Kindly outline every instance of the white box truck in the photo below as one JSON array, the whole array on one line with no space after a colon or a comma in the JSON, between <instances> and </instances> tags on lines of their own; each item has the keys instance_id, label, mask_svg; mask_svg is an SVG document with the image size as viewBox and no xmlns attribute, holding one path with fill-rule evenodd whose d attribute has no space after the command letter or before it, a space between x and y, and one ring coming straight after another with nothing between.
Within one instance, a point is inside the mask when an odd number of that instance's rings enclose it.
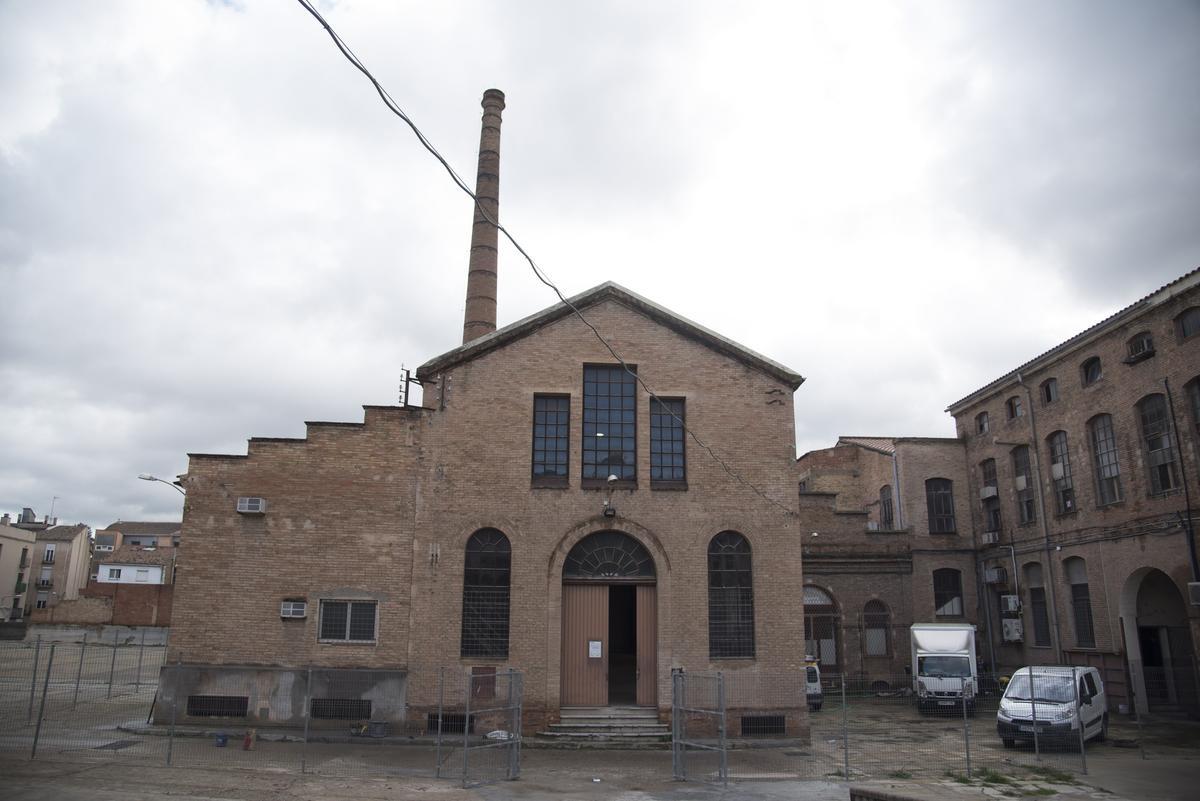
<instances>
[{"instance_id":1,"label":"white box truck","mask_svg":"<svg viewBox=\"0 0 1200 801\"><path fill-rule=\"evenodd\" d=\"M965 695L968 712L973 714L978 683L975 636L977 628L972 624L913 624L910 631L913 687L920 713L940 711L944 713L961 713Z\"/></svg>"}]
</instances>

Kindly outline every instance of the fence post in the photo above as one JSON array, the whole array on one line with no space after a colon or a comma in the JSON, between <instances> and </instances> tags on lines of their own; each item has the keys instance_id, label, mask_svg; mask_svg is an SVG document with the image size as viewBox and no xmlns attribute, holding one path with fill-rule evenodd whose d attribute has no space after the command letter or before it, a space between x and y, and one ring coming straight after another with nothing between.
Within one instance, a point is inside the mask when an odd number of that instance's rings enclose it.
<instances>
[{"instance_id":1,"label":"fence post","mask_svg":"<svg viewBox=\"0 0 1200 801\"><path fill-rule=\"evenodd\" d=\"M719 745L720 749L719 768L720 777L724 785L728 785L727 729L726 708L726 697L723 671L717 671L717 701L719 712Z\"/></svg>"},{"instance_id":2,"label":"fence post","mask_svg":"<svg viewBox=\"0 0 1200 801\"><path fill-rule=\"evenodd\" d=\"M114 634L114 642L112 648L112 656L110 666L110 674L108 684L107 698L111 698L115 671L115 665L117 653L117 646Z\"/></svg>"},{"instance_id":3,"label":"fence post","mask_svg":"<svg viewBox=\"0 0 1200 801\"><path fill-rule=\"evenodd\" d=\"M841 673L842 727L843 731L844 775L846 781L850 781L849 766L848 716L848 710L846 696L846 685L845 674Z\"/></svg>"},{"instance_id":4,"label":"fence post","mask_svg":"<svg viewBox=\"0 0 1200 801\"><path fill-rule=\"evenodd\" d=\"M31 762L35 757L43 720L49 681L52 669L53 661L55 650L55 644L51 643L48 659L37 723L32 744L30 758Z\"/></svg>"},{"instance_id":5,"label":"fence post","mask_svg":"<svg viewBox=\"0 0 1200 801\"><path fill-rule=\"evenodd\" d=\"M516 779L520 777L521 757L521 736L523 721L524 674L524 671L517 674L518 680L518 689L515 712L516 724L514 728L515 770L513 778Z\"/></svg>"},{"instance_id":6,"label":"fence post","mask_svg":"<svg viewBox=\"0 0 1200 801\"><path fill-rule=\"evenodd\" d=\"M41 635L39 633L35 646L35 656L33 664L33 671L31 677L30 692L27 719L27 724L32 722L32 715L36 691L36 681L40 659L40 655Z\"/></svg>"},{"instance_id":7,"label":"fence post","mask_svg":"<svg viewBox=\"0 0 1200 801\"><path fill-rule=\"evenodd\" d=\"M143 627L141 631L141 640L138 654L137 667L137 672L135 680L135 694L140 693L140 679L142 668L145 644L145 628Z\"/></svg>"},{"instance_id":8,"label":"fence post","mask_svg":"<svg viewBox=\"0 0 1200 801\"><path fill-rule=\"evenodd\" d=\"M1030 698L1034 748L1035 752L1035 760L1040 762L1040 751L1038 723L1036 704L1035 669L1031 666L1029 669L1029 694Z\"/></svg>"},{"instance_id":9,"label":"fence post","mask_svg":"<svg viewBox=\"0 0 1200 801\"><path fill-rule=\"evenodd\" d=\"M966 693L966 679L960 679L960 693L962 702L963 724L966 765L966 774L969 779L972 775L970 745L970 731L968 719L968 709Z\"/></svg>"},{"instance_id":10,"label":"fence post","mask_svg":"<svg viewBox=\"0 0 1200 801\"><path fill-rule=\"evenodd\" d=\"M1086 755L1086 749L1085 724L1083 718L1083 711L1080 704L1079 687L1079 675L1074 667L1072 667L1072 674L1073 694L1077 720L1079 725L1079 743L1082 772L1085 776L1088 773Z\"/></svg>"},{"instance_id":11,"label":"fence post","mask_svg":"<svg viewBox=\"0 0 1200 801\"><path fill-rule=\"evenodd\" d=\"M170 680L172 675L169 664L166 666L166 673L168 680L166 683L171 689L171 712L170 725L168 735L168 745L166 762L168 766L172 766L173 752L173 743L175 732L177 709L178 689L179 685L177 675L173 684ZM177 668L180 663L177 659Z\"/></svg>"},{"instance_id":12,"label":"fence post","mask_svg":"<svg viewBox=\"0 0 1200 801\"><path fill-rule=\"evenodd\" d=\"M445 666L439 667L438 684L438 702L436 724L435 770L435 778L441 778L441 772L442 762L441 758L442 736L443 701L444 695L444 676Z\"/></svg>"},{"instance_id":13,"label":"fence post","mask_svg":"<svg viewBox=\"0 0 1200 801\"><path fill-rule=\"evenodd\" d=\"M306 672L305 697L303 715L304 720L302 750L301 753L301 770L302 774L306 773L307 767L307 762L308 746L310 735L311 706L312 690L312 669L310 666Z\"/></svg>"},{"instance_id":14,"label":"fence post","mask_svg":"<svg viewBox=\"0 0 1200 801\"><path fill-rule=\"evenodd\" d=\"M469 737L471 726L470 712L471 708L471 698L473 691L473 684L474 674L467 670L465 674L465 709L463 725L463 762L462 783L465 788L468 782L469 756Z\"/></svg>"},{"instance_id":15,"label":"fence post","mask_svg":"<svg viewBox=\"0 0 1200 801\"><path fill-rule=\"evenodd\" d=\"M80 654L72 704L72 709L76 709L83 665L87 642L87 633L85 630L80 649Z\"/></svg>"},{"instance_id":16,"label":"fence post","mask_svg":"<svg viewBox=\"0 0 1200 801\"><path fill-rule=\"evenodd\" d=\"M507 778L511 781L514 777L514 760L515 752L512 745L515 743L516 734L514 728L514 724L516 720L516 714L513 706L514 690L513 683L515 679L515 675L511 667L508 672L506 703L509 719L509 734Z\"/></svg>"}]
</instances>

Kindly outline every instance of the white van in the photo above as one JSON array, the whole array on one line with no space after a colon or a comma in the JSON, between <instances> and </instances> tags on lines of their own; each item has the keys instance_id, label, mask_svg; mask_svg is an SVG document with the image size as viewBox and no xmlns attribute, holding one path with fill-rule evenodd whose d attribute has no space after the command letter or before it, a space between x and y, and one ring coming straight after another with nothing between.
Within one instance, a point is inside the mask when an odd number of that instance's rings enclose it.
<instances>
[{"instance_id":1,"label":"white van","mask_svg":"<svg viewBox=\"0 0 1200 801\"><path fill-rule=\"evenodd\" d=\"M823 691L821 683L819 666L816 661L809 657L806 663L805 671L806 681L806 698L809 711L819 711L823 704Z\"/></svg>"},{"instance_id":2,"label":"white van","mask_svg":"<svg viewBox=\"0 0 1200 801\"><path fill-rule=\"evenodd\" d=\"M1035 724L1039 742L1079 742L1079 728L1082 722L1084 739L1105 740L1108 728L1107 698L1099 672L1095 667L1038 666L1019 668L1012 677L1001 699L997 717L997 732L1005 747L1013 747L1017 741L1033 742Z\"/></svg>"}]
</instances>

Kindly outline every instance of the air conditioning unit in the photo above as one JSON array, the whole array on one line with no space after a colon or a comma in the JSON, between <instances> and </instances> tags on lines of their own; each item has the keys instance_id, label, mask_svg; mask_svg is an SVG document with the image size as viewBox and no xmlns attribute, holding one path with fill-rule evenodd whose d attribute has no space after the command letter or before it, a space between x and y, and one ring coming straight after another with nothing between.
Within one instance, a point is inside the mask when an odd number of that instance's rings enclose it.
<instances>
[{"instance_id":1,"label":"air conditioning unit","mask_svg":"<svg viewBox=\"0 0 1200 801\"><path fill-rule=\"evenodd\" d=\"M1018 643L1023 642L1023 621L1019 618L1006 618L1002 620L1002 637L1004 642L1009 643Z\"/></svg>"},{"instance_id":2,"label":"air conditioning unit","mask_svg":"<svg viewBox=\"0 0 1200 801\"><path fill-rule=\"evenodd\" d=\"M1027 481L1026 476L1022 475L1015 476L1014 483L1015 487L1018 492L1024 492L1027 488Z\"/></svg>"},{"instance_id":3,"label":"air conditioning unit","mask_svg":"<svg viewBox=\"0 0 1200 801\"><path fill-rule=\"evenodd\" d=\"M1001 613L1006 613L1019 614L1021 611L1021 603L1018 595L1001 595L1000 600Z\"/></svg>"},{"instance_id":4,"label":"air conditioning unit","mask_svg":"<svg viewBox=\"0 0 1200 801\"><path fill-rule=\"evenodd\" d=\"M1188 594L1191 605L1196 606L1200 606L1200 582L1188 582Z\"/></svg>"},{"instance_id":5,"label":"air conditioning unit","mask_svg":"<svg viewBox=\"0 0 1200 801\"><path fill-rule=\"evenodd\" d=\"M1007 570L1003 567L994 567L985 569L985 582L989 584L1007 584Z\"/></svg>"},{"instance_id":6,"label":"air conditioning unit","mask_svg":"<svg viewBox=\"0 0 1200 801\"><path fill-rule=\"evenodd\" d=\"M990 485L980 488L979 496L982 501L990 498L996 497L998 493L997 487Z\"/></svg>"},{"instance_id":7,"label":"air conditioning unit","mask_svg":"<svg viewBox=\"0 0 1200 801\"><path fill-rule=\"evenodd\" d=\"M307 615L307 605L306 601L299 601L293 600L291 601L285 601L281 602L280 617L286 619L292 619L305 618Z\"/></svg>"},{"instance_id":8,"label":"air conditioning unit","mask_svg":"<svg viewBox=\"0 0 1200 801\"><path fill-rule=\"evenodd\" d=\"M880 525L875 521L869 520L866 526L867 531L877 531Z\"/></svg>"},{"instance_id":9,"label":"air conditioning unit","mask_svg":"<svg viewBox=\"0 0 1200 801\"><path fill-rule=\"evenodd\" d=\"M986 545L993 545L997 543L999 536L999 531L986 531L982 533L981 538L982 543Z\"/></svg>"},{"instance_id":10,"label":"air conditioning unit","mask_svg":"<svg viewBox=\"0 0 1200 801\"><path fill-rule=\"evenodd\" d=\"M244 514L265 514L267 507L267 503L266 499L259 497L239 497L237 503L237 512Z\"/></svg>"},{"instance_id":11,"label":"air conditioning unit","mask_svg":"<svg viewBox=\"0 0 1200 801\"><path fill-rule=\"evenodd\" d=\"M1064 466L1061 462L1051 464L1051 476L1053 480L1063 480L1065 473Z\"/></svg>"}]
</instances>

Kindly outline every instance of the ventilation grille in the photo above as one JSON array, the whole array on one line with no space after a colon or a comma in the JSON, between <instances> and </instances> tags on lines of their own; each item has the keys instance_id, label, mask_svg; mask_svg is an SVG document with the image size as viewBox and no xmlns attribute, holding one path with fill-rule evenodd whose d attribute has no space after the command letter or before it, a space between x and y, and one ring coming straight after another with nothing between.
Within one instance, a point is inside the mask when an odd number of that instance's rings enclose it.
<instances>
[{"instance_id":1,"label":"ventilation grille","mask_svg":"<svg viewBox=\"0 0 1200 801\"><path fill-rule=\"evenodd\" d=\"M442 713L441 717L442 723L441 730L443 734L463 734L465 717L463 713ZM432 733L438 732L438 713L430 712L427 716L427 732ZM475 717L473 714L470 719L470 727L468 733L474 733L475 725Z\"/></svg>"},{"instance_id":2,"label":"ventilation grille","mask_svg":"<svg viewBox=\"0 0 1200 801\"><path fill-rule=\"evenodd\" d=\"M355 699L327 698L313 698L311 702L311 714L313 719L344 720L370 720L372 711L372 704L371 700Z\"/></svg>"},{"instance_id":3,"label":"ventilation grille","mask_svg":"<svg viewBox=\"0 0 1200 801\"><path fill-rule=\"evenodd\" d=\"M756 715L754 716L742 716L740 720L741 736L748 737L783 736L786 732L785 715Z\"/></svg>"},{"instance_id":4,"label":"ventilation grille","mask_svg":"<svg viewBox=\"0 0 1200 801\"><path fill-rule=\"evenodd\" d=\"M248 709L248 696L191 695L187 700L187 716L192 717L246 717Z\"/></svg>"}]
</instances>

